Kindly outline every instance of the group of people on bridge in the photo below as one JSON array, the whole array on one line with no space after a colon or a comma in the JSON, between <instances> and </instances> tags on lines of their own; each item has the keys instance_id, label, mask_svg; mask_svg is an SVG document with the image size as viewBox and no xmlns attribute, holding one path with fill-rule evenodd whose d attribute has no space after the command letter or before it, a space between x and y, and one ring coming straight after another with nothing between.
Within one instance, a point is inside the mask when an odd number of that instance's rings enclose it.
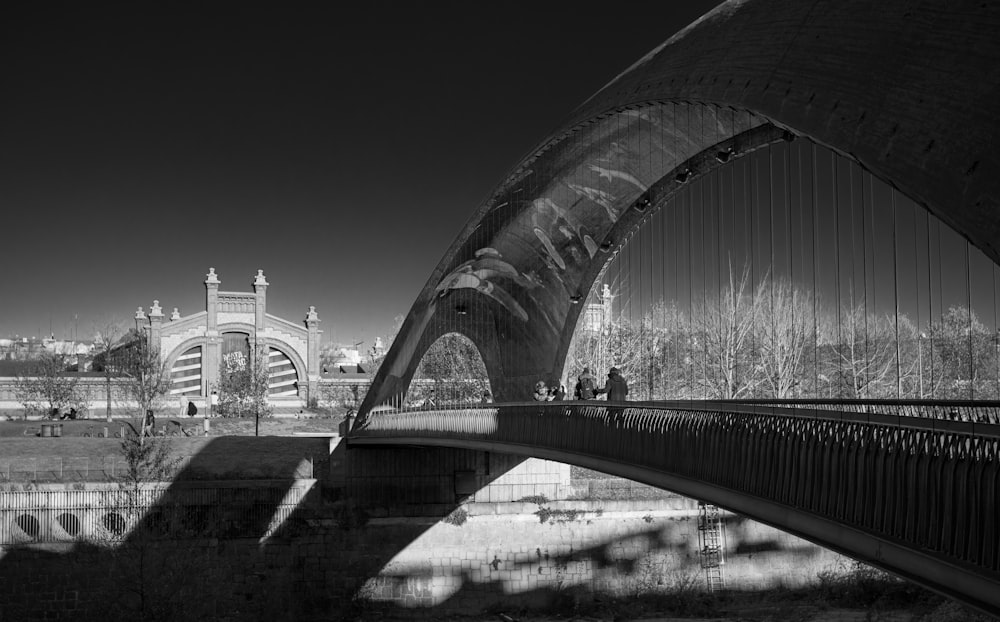
<instances>
[{"instance_id":1,"label":"group of people on bridge","mask_svg":"<svg viewBox=\"0 0 1000 622\"><path fill-rule=\"evenodd\" d=\"M584 367L574 388L573 399L580 400L588 400L595 399L600 395L606 394L608 401L616 402L627 401L628 391L628 384L617 367L612 367L609 371L604 387L598 387L596 378L591 373L589 367ZM534 387L533 400L538 401L557 401L566 399L565 386L555 381L550 388L543 380L539 380Z\"/></svg>"}]
</instances>

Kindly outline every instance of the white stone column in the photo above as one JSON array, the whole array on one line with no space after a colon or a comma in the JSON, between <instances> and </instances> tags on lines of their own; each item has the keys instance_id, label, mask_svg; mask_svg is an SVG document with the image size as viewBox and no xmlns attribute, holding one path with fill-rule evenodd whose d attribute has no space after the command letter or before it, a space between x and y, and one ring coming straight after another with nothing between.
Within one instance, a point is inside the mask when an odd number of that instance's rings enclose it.
<instances>
[{"instance_id":1,"label":"white stone column","mask_svg":"<svg viewBox=\"0 0 1000 622\"><path fill-rule=\"evenodd\" d=\"M308 405L314 399L318 400L319 396L318 385L320 377L320 366L319 362L320 342L320 335L323 333L318 328L320 320L314 306L310 306L305 321L308 330L307 351L306 363L307 365L307 393L306 397Z\"/></svg>"},{"instance_id":2,"label":"white stone column","mask_svg":"<svg viewBox=\"0 0 1000 622\"><path fill-rule=\"evenodd\" d=\"M154 300L148 316L149 322L149 346L153 349L159 351L161 343L161 332L164 315L160 306L158 300ZM165 356L169 353L160 352L161 357Z\"/></svg>"},{"instance_id":3,"label":"white stone column","mask_svg":"<svg viewBox=\"0 0 1000 622\"><path fill-rule=\"evenodd\" d=\"M206 341L202 355L202 375L203 381L202 394L210 397L212 388L218 383L219 368L221 361L221 339L217 327L218 293L221 282L215 272L211 267L205 282L206 288Z\"/></svg>"}]
</instances>

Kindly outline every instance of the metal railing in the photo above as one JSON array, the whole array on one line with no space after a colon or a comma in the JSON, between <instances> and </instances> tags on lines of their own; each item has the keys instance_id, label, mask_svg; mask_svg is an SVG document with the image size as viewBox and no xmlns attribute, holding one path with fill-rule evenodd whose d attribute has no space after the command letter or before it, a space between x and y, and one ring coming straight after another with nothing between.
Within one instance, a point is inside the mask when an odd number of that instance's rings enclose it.
<instances>
[{"instance_id":1,"label":"metal railing","mask_svg":"<svg viewBox=\"0 0 1000 622\"><path fill-rule=\"evenodd\" d=\"M0 458L0 483L30 483L118 482L129 477L129 465L124 457L111 455L98 458L86 456L79 457L45 456L30 458L16 458L5 461ZM164 468L162 474L166 479L183 481L226 480L235 479L232 474L204 468L199 468L183 462ZM296 479L312 479L315 475L316 455L304 455L302 460L288 476ZM271 479L275 475L264 473L240 473L238 479L247 480Z\"/></svg>"},{"instance_id":2,"label":"metal railing","mask_svg":"<svg viewBox=\"0 0 1000 622\"><path fill-rule=\"evenodd\" d=\"M112 481L117 479L127 471L127 464L124 458L109 456L94 458L86 456L78 457L46 456L26 459L12 459L0 465L0 482L87 482Z\"/></svg>"},{"instance_id":3,"label":"metal railing","mask_svg":"<svg viewBox=\"0 0 1000 622\"><path fill-rule=\"evenodd\" d=\"M826 410L845 412L879 414L898 417L912 417L1000 424L1000 401L939 400L875 399L854 400L832 399L798 400L736 400L722 403L771 406L786 408Z\"/></svg>"}]
</instances>

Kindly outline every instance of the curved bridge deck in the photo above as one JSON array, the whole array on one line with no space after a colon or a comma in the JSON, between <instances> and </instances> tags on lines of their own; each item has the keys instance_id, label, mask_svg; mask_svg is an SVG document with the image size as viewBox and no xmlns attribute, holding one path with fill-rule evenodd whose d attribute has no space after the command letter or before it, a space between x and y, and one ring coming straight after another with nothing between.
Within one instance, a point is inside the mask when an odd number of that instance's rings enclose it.
<instances>
[{"instance_id":1,"label":"curved bridge deck","mask_svg":"<svg viewBox=\"0 0 1000 622\"><path fill-rule=\"evenodd\" d=\"M994 615L1000 615L1000 539L996 503L1000 487L1000 425L994 424L996 410L940 405L938 415L953 415L956 420L836 410L834 404L814 403L807 405L717 402L631 403L618 405L601 402L547 402L370 414L350 433L350 447L388 444L462 447L518 454L580 465L657 486L722 506L907 578ZM860 410L914 414L915 409L874 403Z\"/></svg>"}]
</instances>

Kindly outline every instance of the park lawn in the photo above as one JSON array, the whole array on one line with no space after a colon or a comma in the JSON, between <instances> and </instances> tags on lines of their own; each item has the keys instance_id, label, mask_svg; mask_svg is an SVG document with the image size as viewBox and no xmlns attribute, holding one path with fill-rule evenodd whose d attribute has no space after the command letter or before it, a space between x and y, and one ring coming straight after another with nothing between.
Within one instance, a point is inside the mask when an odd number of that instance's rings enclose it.
<instances>
[{"instance_id":1,"label":"park lawn","mask_svg":"<svg viewBox=\"0 0 1000 622\"><path fill-rule=\"evenodd\" d=\"M331 442L329 437L296 436L299 434L336 434L337 422L330 418L318 419L268 418L260 420L260 437L254 437L254 419L210 419L210 435L203 436L203 418L184 418L157 419L157 428L165 426L179 435L163 437L170 449L171 456L177 460L180 477L187 479L280 479L309 476L310 472L320 477L328 465ZM120 438L114 438L126 420L115 420L109 425L102 419L58 422L22 421L0 422L0 481L23 482L104 481L122 473L125 467ZM35 436L42 423L62 423L62 437ZM181 428L199 436L185 436L180 433ZM111 438L99 437L106 426Z\"/></svg>"}]
</instances>

